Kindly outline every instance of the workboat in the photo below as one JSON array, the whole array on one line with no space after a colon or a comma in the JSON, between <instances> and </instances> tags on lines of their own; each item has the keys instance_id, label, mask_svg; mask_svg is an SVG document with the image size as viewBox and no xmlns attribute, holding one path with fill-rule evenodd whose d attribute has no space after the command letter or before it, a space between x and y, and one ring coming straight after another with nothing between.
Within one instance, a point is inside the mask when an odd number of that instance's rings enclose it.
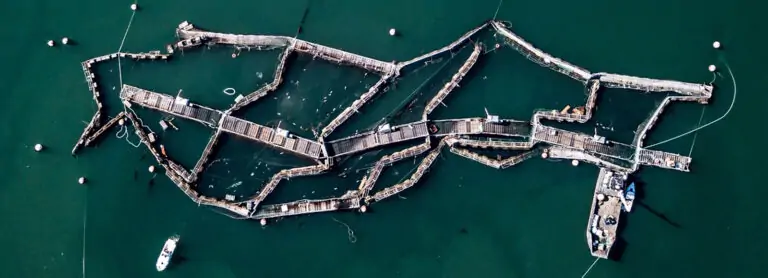
<instances>
[{"instance_id":1,"label":"workboat","mask_svg":"<svg viewBox=\"0 0 768 278\"><path fill-rule=\"evenodd\" d=\"M633 181L627 188L625 194L625 198L629 201L633 201L635 198L635 184Z\"/></svg>"},{"instance_id":2,"label":"workboat","mask_svg":"<svg viewBox=\"0 0 768 278\"><path fill-rule=\"evenodd\" d=\"M635 182L631 182L625 189L625 191L622 197L622 204L625 211L630 212L632 208L636 195L635 186Z\"/></svg>"},{"instance_id":3,"label":"workboat","mask_svg":"<svg viewBox=\"0 0 768 278\"><path fill-rule=\"evenodd\" d=\"M161 271L165 270L168 266L179 241L179 235L174 235L167 239L159 256L157 260L156 265L157 271Z\"/></svg>"}]
</instances>

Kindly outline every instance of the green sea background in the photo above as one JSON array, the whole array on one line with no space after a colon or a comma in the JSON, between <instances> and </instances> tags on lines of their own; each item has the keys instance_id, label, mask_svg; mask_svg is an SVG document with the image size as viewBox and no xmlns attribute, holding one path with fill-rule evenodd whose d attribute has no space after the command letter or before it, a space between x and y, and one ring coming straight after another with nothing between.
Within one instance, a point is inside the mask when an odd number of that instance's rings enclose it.
<instances>
[{"instance_id":1,"label":"green sea background","mask_svg":"<svg viewBox=\"0 0 768 278\"><path fill-rule=\"evenodd\" d=\"M296 35L300 38L386 61L402 61L443 46L495 15L499 1L413 0L371 1L308 0L264 1L142 1L123 43L133 1L65 1L31 0L0 2L2 49L0 70L5 90L0 106L0 277L580 277L593 261L584 236L598 168L535 158L505 170L495 170L444 151L423 181L398 196L373 205L367 214L349 211L291 217L270 222L265 228L255 221L237 220L192 202L165 177L145 170L154 163L146 150L129 145L139 140L129 131L128 143L116 127L108 131L95 147L85 148L74 158L69 151L96 109L78 63L93 57L118 51L139 52L162 50L175 40L174 28L185 19L206 30L245 34ZM658 146L660 150L692 155L691 173L645 167L637 173L641 198L633 213L623 216L621 259L598 262L586 277L768 277L765 265L768 208L761 205L768 191L764 184L765 131L762 112L767 100L761 83L767 76L765 3L741 0L729 1L518 1L503 1L496 18L511 22L513 30L541 49L594 72L609 72L703 83L714 79L707 66L717 64L716 92L710 104L672 103L647 140L648 146L696 127L703 109L703 124L727 112L737 92L735 104L726 118L694 135ZM95 68L109 117L121 110L117 96L121 82L169 94L181 93L194 102L224 110L234 99L221 91L229 86L242 95L270 82L280 51L244 51L232 60L233 48L211 47L176 53L171 61L104 63ZM485 54L461 84L433 114L432 119L484 116L484 108L505 118L528 120L534 109L581 105L585 99L582 84L532 63L508 47ZM237 115L256 122L282 126L306 138L378 80L373 74L300 55L290 59L285 81L280 89ZM464 48L427 64L414 67L330 137L338 138L371 128L384 119L395 124L414 120L425 103L457 69L471 50ZM198 187L201 192L220 198L229 193L242 198L254 193L278 170L304 165L308 162L243 139L225 135ZM326 198L356 187L366 168L383 155L420 142L413 142L351 157L327 175L283 181L266 202L275 203L302 198ZM603 88L595 121L615 129L598 131L610 139L629 142L636 127L665 95ZM191 169L213 130L185 120L173 121L181 130L160 132L160 113L138 108L139 117L160 135L169 155ZM182 236L174 264L159 274L153 265L164 241L174 233ZM377 188L399 182L414 169L419 160L408 159L384 171ZM488 31L478 36L489 48L496 39ZM594 124L566 127L592 133ZM32 151L37 142L47 146L42 153ZM714 39L723 43L721 51L712 49ZM68 45L58 43L65 35L75 43ZM57 47L46 47L46 40L57 40ZM397 28L399 36L388 36L389 28ZM76 182L81 175L89 180L85 186Z\"/></svg>"}]
</instances>

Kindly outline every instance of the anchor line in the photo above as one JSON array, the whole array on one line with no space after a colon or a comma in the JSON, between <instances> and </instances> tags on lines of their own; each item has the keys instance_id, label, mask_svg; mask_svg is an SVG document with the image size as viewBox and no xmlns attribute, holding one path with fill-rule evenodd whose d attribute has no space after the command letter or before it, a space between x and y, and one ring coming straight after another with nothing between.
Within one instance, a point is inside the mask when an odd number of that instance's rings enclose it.
<instances>
[{"instance_id":1,"label":"anchor line","mask_svg":"<svg viewBox=\"0 0 768 278\"><path fill-rule=\"evenodd\" d=\"M723 115L716 119L689 131L683 133L673 137L657 143L648 146L645 148L650 148L656 146L675 140L688 135L702 129L707 127L724 119L732 110L736 100L737 96L737 86L735 78L733 74L732 70L727 62L723 56L722 59L731 77L734 90L732 101L728 109Z\"/></svg>"}]
</instances>

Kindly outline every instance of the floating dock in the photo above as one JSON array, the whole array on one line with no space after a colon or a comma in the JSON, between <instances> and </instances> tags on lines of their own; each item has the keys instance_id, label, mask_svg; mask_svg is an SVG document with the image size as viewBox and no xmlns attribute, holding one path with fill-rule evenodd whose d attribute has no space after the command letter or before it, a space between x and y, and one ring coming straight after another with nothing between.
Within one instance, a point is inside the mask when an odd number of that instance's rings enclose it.
<instances>
[{"instance_id":1,"label":"floating dock","mask_svg":"<svg viewBox=\"0 0 768 278\"><path fill-rule=\"evenodd\" d=\"M226 111L228 115L229 114L258 100L264 97L270 92L275 91L283 81L282 75L284 74L287 64L287 60L291 55L293 51L293 45L289 45L284 52L282 52L277 66L274 75L273 81L261 88L241 98L236 99L236 102Z\"/></svg>"},{"instance_id":2,"label":"floating dock","mask_svg":"<svg viewBox=\"0 0 768 278\"><path fill-rule=\"evenodd\" d=\"M397 64L398 68L402 69L410 65L432 58L448 51L454 50L460 45L467 41L473 36L480 31L484 29L488 26L489 22L485 22L477 27L467 32L456 40L450 44L438 49L434 50L430 52L406 61Z\"/></svg>"},{"instance_id":3,"label":"floating dock","mask_svg":"<svg viewBox=\"0 0 768 278\"><path fill-rule=\"evenodd\" d=\"M445 84L431 100L427 104L425 108L422 116L422 120L427 120L427 116L440 104L444 105L443 101L453 89L459 86L459 83L469 71L476 62L482 52L483 47L479 44L475 44L474 49L467 60L453 76L451 80Z\"/></svg>"},{"instance_id":4,"label":"floating dock","mask_svg":"<svg viewBox=\"0 0 768 278\"><path fill-rule=\"evenodd\" d=\"M81 63L85 80L97 106L97 110L72 150L73 155L81 146L88 146L123 118L130 121L137 135L169 177L183 193L198 204L222 208L243 218L263 219L311 213L360 208L362 201L373 203L395 195L415 185L426 173L444 147L448 147L452 153L493 168L502 169L518 164L539 154L544 158L583 161L600 167L586 233L591 255L600 258L607 258L616 239L623 204L627 204L624 194L628 176L642 166L652 166L686 172L690 171L691 157L643 148L643 141L660 117L667 105L674 101L693 101L706 104L712 96L713 87L708 85L599 72L594 73L542 51L510 30L509 26L497 21L488 21L469 31L450 44L401 63L381 61L361 55L287 36L225 34L200 30L187 22L180 24L176 30L179 40L167 47L169 52L216 44L230 45L240 49L264 49L285 48L279 58L272 82L244 96L239 96L229 109L221 111L193 103L182 97L163 94L127 85L121 87L120 96L125 106L137 105L200 123L214 129L213 134L194 167L189 171L154 147L154 134L147 134L133 110L122 112L103 124L101 95L92 66L114 59L126 58L138 60L168 60L172 55L153 51L142 53L117 52L89 59ZM372 130L326 143L324 139L358 112L391 82L396 82L402 69L456 49L470 40L472 36L485 29L492 29L515 50L532 61L585 84L586 103L573 109L568 108L561 110L545 109L534 111L530 121L503 119L486 113L487 118L429 119L430 115L459 84L477 61L483 50L481 44L475 42L473 51L463 65L426 105L420 121L394 126L384 124ZM261 99L280 86L290 58L295 53L302 53L334 63L356 67L382 76L377 82L323 128L317 141L299 137L284 129L269 127L231 116L236 111ZM234 134L313 161L315 165L283 170L274 175L256 195L236 202L230 195L223 200L201 195L193 189L223 132ZM332 168L333 159L421 138L423 143L381 157L361 180L357 190L351 190L338 197L315 200L301 200L279 204L261 204L283 179L327 173ZM587 124L593 116L601 88L618 88L650 92L671 92L639 127L631 145L608 140L603 137L546 126L543 120ZM410 177L399 183L370 195L384 168L392 164L427 152ZM520 150L516 156L491 158L472 151L477 149ZM436 147L431 146L433 138L440 140Z\"/></svg>"},{"instance_id":5,"label":"floating dock","mask_svg":"<svg viewBox=\"0 0 768 278\"><path fill-rule=\"evenodd\" d=\"M392 76L390 75L385 75L376 83L365 93L361 95L359 99L354 101L350 106L346 108L335 118L325 127L322 130L320 134L320 138L325 138L352 116L356 112L366 103L372 99L383 87Z\"/></svg>"},{"instance_id":6,"label":"floating dock","mask_svg":"<svg viewBox=\"0 0 768 278\"><path fill-rule=\"evenodd\" d=\"M292 44L297 52L308 54L317 58L344 65L349 65L377 73L381 75L397 75L399 68L395 63L390 63L381 61L360 55L290 37L282 36L248 35L237 35L203 31L193 27L188 29L182 28L177 29L177 33L181 39L202 38L210 40L214 43L231 45L245 47L254 47L258 48L269 47L285 47Z\"/></svg>"}]
</instances>

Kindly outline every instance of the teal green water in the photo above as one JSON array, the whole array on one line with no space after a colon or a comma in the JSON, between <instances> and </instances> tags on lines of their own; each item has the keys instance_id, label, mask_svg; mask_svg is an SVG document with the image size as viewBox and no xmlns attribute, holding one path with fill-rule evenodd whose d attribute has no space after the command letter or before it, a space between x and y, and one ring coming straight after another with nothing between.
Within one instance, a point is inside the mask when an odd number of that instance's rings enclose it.
<instances>
[{"instance_id":1,"label":"teal green water","mask_svg":"<svg viewBox=\"0 0 768 278\"><path fill-rule=\"evenodd\" d=\"M2 50L0 71L4 85L4 101L0 101L0 177L0 277L372 277L580 277L591 263L584 233L597 168L534 159L501 172L444 152L424 182L395 198L376 204L370 214L344 212L287 218L263 228L256 222L234 220L191 202L165 177L153 178L145 169L152 162L144 150L131 147L111 130L96 147L83 150L76 158L68 153L95 109L78 62L117 50L131 14L129 1L57 1L37 0L0 3ZM649 168L641 170L643 204L628 216L621 236L627 243L620 261L599 261L587 277L765 277L767 210L761 203L768 191L760 181L765 179L762 110L767 100L760 82L768 77L766 70L764 4L745 1L505 1L497 17L512 22L514 30L542 49L588 69L704 83L712 78L705 68L715 62L723 73L726 68L710 45L714 39L724 43L723 55L737 76L739 91L736 106L726 119L697 134L691 174ZM184 19L210 30L238 33L294 34L306 6L310 6L300 38L386 60L403 60L441 46L494 15L498 1L313 1L246 2L238 1L157 1L141 3L123 49L135 52L160 49L173 40L173 28ZM580 84L529 62L508 48L484 56L460 88L447 98L448 108L438 108L435 117L481 116L484 107L505 117L527 119L534 108L556 108L584 101ZM190 51L170 62L123 63L123 82L171 94L183 89L188 98L213 107L224 107L233 99L220 91L229 86L246 93L269 81L279 52L247 52L233 60L229 48ZM303 134L311 134L309 127L326 119L332 108L352 102L375 78L360 71L300 57L291 61L286 85L269 98L242 113L247 118L268 124L278 121ZM207 194L251 195L275 171L308 163L237 138L227 137L199 188ZM424 82L442 65L438 63L406 74L398 85L338 131L337 137L371 126L414 95L421 104L451 72L452 64L436 74L433 82ZM267 201L326 197L354 187L364 167L395 148L350 159L329 175L283 182ZM631 132L661 97L608 89L600 100L597 121L617 127L608 137L630 140ZM176 121L181 131L161 134L171 156L191 168L212 131L193 123ZM696 104L673 104L648 139L651 144L696 126L702 107ZM175 232L182 236L177 262L166 272L157 274L153 265L164 240ZM706 109L705 121L716 119L728 108L734 89L725 73L712 102ZM97 69L110 113L116 112L117 63L107 63ZM396 183L412 170L414 164L407 161L384 172L382 184ZM688 153L692 136L659 147L663 150ZM71 37L77 45L47 48L46 40ZM140 114L157 131L157 113L139 109ZM349 224L358 240L351 244L345 227L333 219ZM48 147L42 154L31 151L38 141ZM397 28L402 35L394 38L387 35L388 28ZM87 187L75 183L79 176L89 177ZM412 92L424 83L424 96ZM327 105L321 100L334 91Z\"/></svg>"}]
</instances>

